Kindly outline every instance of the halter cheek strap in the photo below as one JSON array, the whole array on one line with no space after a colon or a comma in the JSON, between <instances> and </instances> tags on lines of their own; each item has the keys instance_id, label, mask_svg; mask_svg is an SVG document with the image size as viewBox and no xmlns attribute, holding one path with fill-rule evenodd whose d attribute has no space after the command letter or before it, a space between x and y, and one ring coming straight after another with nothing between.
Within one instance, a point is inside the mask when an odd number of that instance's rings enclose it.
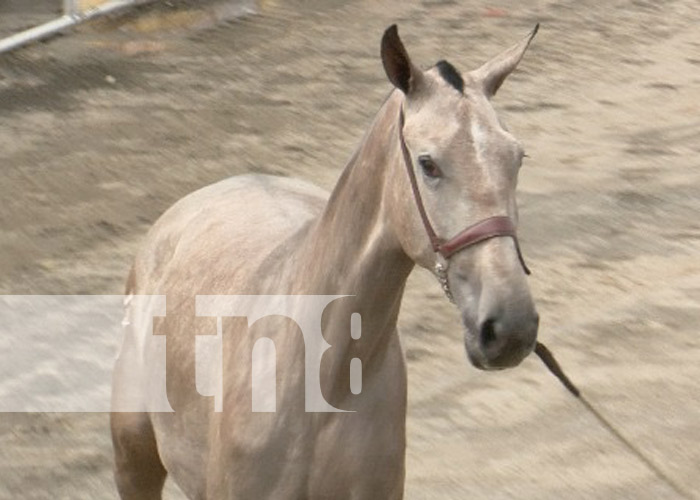
<instances>
[{"instance_id":1,"label":"halter cheek strap","mask_svg":"<svg viewBox=\"0 0 700 500\"><path fill-rule=\"evenodd\" d=\"M487 218L465 229L450 239L446 241L439 237L435 231L427 215L414 170L412 158L405 141L403 133L405 119L403 109L402 109L399 116L399 127L398 131L402 153L416 204L423 224L431 244L433 251L444 259L444 264L438 261L435 267L435 272L448 298L453 301L447 278L448 259L459 251L494 237L511 237L514 241L519 261L525 273L529 275L530 271L527 266L522 255L517 236L516 228L511 218L507 216L496 216Z\"/></svg>"}]
</instances>

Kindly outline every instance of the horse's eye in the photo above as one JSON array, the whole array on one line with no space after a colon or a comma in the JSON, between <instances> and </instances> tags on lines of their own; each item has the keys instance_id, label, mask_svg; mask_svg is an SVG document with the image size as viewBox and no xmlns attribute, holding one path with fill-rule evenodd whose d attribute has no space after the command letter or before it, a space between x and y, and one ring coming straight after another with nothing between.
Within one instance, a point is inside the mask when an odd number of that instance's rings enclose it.
<instances>
[{"instance_id":1,"label":"horse's eye","mask_svg":"<svg viewBox=\"0 0 700 500\"><path fill-rule=\"evenodd\" d=\"M442 173L440 169L437 164L433 161L429 155L421 155L418 159L420 165L425 175L430 178L438 178L442 177Z\"/></svg>"}]
</instances>

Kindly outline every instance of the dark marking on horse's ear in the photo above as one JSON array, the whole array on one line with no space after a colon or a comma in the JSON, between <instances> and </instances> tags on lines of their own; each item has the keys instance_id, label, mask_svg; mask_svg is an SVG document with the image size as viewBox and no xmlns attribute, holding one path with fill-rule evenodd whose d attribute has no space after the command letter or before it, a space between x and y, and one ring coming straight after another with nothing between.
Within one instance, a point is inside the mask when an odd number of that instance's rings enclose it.
<instances>
[{"instance_id":1,"label":"dark marking on horse's ear","mask_svg":"<svg viewBox=\"0 0 700 500\"><path fill-rule=\"evenodd\" d=\"M387 76L394 86L400 89L407 95L411 89L413 68L410 59L404 46L399 37L397 25L393 23L384 33L381 43L381 56L383 65Z\"/></svg>"},{"instance_id":2,"label":"dark marking on horse's ear","mask_svg":"<svg viewBox=\"0 0 700 500\"><path fill-rule=\"evenodd\" d=\"M464 91L464 81L462 76L456 68L452 64L445 60L440 60L436 65L437 68L442 78L453 87L461 93L465 92Z\"/></svg>"}]
</instances>

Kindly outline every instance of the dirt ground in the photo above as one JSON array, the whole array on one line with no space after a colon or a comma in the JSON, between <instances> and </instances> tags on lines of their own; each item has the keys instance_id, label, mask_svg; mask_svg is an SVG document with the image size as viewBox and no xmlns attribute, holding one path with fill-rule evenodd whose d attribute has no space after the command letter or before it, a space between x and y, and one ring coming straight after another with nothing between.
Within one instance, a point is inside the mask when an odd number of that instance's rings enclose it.
<instances>
[{"instance_id":1,"label":"dirt ground","mask_svg":"<svg viewBox=\"0 0 700 500\"><path fill-rule=\"evenodd\" d=\"M101 21L72 34L0 58L0 294L121 294L130 259L146 230L170 204L192 190L234 174L260 172L303 177L329 190L389 89L377 52L383 28L396 21L415 61L426 66L444 57L467 71L525 35L538 20L543 25L525 59L497 96L497 107L530 156L522 172L519 190L522 246L533 274L530 280L542 319L540 335L591 401L690 498L700 498L700 5L696 0L611 0L465 1L261 0L258 13L241 20L215 21L232 12L212 5L202 11L164 7L122 20ZM674 499L683 497L620 444L532 358L511 372L483 373L466 363L459 319L428 272L415 271L405 298L401 326L409 367L407 498L570 499ZM117 497L111 478L111 451L106 414L0 414L0 499L104 499ZM169 498L181 498L171 485Z\"/></svg>"}]
</instances>

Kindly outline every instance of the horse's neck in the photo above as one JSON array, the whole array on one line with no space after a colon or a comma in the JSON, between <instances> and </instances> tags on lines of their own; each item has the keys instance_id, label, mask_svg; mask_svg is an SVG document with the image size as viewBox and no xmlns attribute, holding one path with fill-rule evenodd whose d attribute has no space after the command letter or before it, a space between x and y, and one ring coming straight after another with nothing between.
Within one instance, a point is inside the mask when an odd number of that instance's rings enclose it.
<instances>
[{"instance_id":1,"label":"horse's neck","mask_svg":"<svg viewBox=\"0 0 700 500\"><path fill-rule=\"evenodd\" d=\"M368 351L381 349L381 343L390 341L379 336L391 332L395 327L405 282L414 264L403 251L389 221L390 203L387 186L392 180L400 154L395 126L398 122L400 96L393 95L385 102L361 144L341 176L320 218L309 230L302 262L306 270L305 279L312 275L310 284L313 288L300 293L345 294L356 296L351 309L361 312L363 332L378 337L362 341ZM347 311L338 311L339 321L349 324L349 316L342 317ZM345 331L338 334L350 339Z\"/></svg>"}]
</instances>

